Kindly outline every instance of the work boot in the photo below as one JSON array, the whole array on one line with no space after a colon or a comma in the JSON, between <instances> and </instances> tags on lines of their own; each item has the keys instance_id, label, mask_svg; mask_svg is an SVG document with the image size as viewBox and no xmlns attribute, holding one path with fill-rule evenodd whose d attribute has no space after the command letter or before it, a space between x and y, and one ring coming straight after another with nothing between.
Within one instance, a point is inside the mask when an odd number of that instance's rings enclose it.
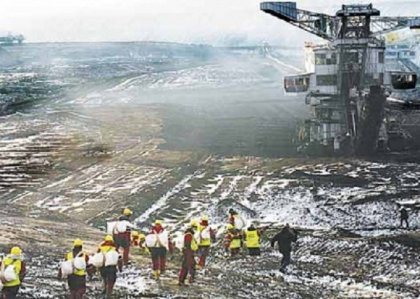
<instances>
[{"instance_id":1,"label":"work boot","mask_svg":"<svg viewBox=\"0 0 420 299\"><path fill-rule=\"evenodd\" d=\"M158 280L160 276L160 271L158 270L154 270L152 274L154 279Z\"/></svg>"}]
</instances>

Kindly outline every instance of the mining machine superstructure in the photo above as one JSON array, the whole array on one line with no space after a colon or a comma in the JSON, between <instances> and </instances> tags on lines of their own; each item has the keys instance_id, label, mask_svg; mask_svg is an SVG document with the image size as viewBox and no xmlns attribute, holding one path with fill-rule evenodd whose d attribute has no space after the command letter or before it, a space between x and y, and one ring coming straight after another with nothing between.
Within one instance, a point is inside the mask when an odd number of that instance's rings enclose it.
<instances>
[{"instance_id":1,"label":"mining machine superstructure","mask_svg":"<svg viewBox=\"0 0 420 299\"><path fill-rule=\"evenodd\" d=\"M318 45L308 45L307 47L314 63L313 67L305 74L284 77L284 86L287 93L306 93L306 103L310 106L311 118L306 120L298 134L298 138L305 147L308 152L327 154L371 154L381 146L379 142L384 140L384 108L387 97L392 89L406 89L415 88L417 80L416 72L387 72L385 64L385 40L382 36L389 32L405 28L420 28L420 17L382 17L379 10L370 5L343 5L334 16L298 9L295 2L262 2L261 10L302 29L324 39L326 43Z\"/></svg>"}]
</instances>

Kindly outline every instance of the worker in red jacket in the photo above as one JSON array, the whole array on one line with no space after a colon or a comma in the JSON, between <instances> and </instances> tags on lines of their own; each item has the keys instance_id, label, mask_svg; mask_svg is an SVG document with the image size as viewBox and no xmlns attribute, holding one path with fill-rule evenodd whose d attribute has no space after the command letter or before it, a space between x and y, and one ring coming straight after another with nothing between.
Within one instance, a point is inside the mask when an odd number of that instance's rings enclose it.
<instances>
[{"instance_id":1,"label":"worker in red jacket","mask_svg":"<svg viewBox=\"0 0 420 299\"><path fill-rule=\"evenodd\" d=\"M215 232L209 225L209 220L208 216L204 215L201 218L200 222L196 229L197 240L199 248L198 253L198 258L199 256L197 268L201 269L205 266L207 258L210 252L210 248L213 241L214 243L216 236Z\"/></svg>"},{"instance_id":2,"label":"worker in red jacket","mask_svg":"<svg viewBox=\"0 0 420 299\"><path fill-rule=\"evenodd\" d=\"M131 242L131 230L133 226L130 221L130 218L133 213L130 209L126 208L123 211L123 215L120 216L114 227L113 236L114 241L117 246L117 252L121 246L123 249L123 261L124 265L128 265L129 258L129 254Z\"/></svg>"},{"instance_id":3,"label":"worker in red jacket","mask_svg":"<svg viewBox=\"0 0 420 299\"><path fill-rule=\"evenodd\" d=\"M159 279L161 274L165 273L166 267L166 258L168 250L171 250L170 242L168 234L164 228L161 220L156 220L149 235L153 237L153 244L149 244L147 245L150 250L152 259L152 266L153 276L155 279Z\"/></svg>"},{"instance_id":4,"label":"worker in red jacket","mask_svg":"<svg viewBox=\"0 0 420 299\"><path fill-rule=\"evenodd\" d=\"M195 259L195 253L198 249L198 245L194 237L194 228L190 227L185 231L183 243L184 242L182 251L183 253L183 257L181 267L179 274L179 286L185 286L185 280L189 272L190 276L189 279L189 283L192 283L194 281L195 273L195 268L196 264Z\"/></svg>"}]
</instances>

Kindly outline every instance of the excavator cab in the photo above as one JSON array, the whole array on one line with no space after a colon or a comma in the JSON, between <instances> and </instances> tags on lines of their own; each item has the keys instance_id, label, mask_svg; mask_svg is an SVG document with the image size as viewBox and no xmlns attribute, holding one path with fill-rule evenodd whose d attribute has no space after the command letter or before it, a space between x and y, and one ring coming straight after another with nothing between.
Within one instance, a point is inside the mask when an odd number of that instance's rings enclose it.
<instances>
[{"instance_id":1,"label":"excavator cab","mask_svg":"<svg viewBox=\"0 0 420 299\"><path fill-rule=\"evenodd\" d=\"M405 90L412 89L416 88L417 82L417 74L414 72L393 72L389 75L391 75L391 84L394 90Z\"/></svg>"},{"instance_id":2,"label":"excavator cab","mask_svg":"<svg viewBox=\"0 0 420 299\"><path fill-rule=\"evenodd\" d=\"M291 76L286 76L284 79L284 87L286 92L289 93L301 93L306 92L309 90L310 84L310 74L305 74L301 75Z\"/></svg>"}]
</instances>

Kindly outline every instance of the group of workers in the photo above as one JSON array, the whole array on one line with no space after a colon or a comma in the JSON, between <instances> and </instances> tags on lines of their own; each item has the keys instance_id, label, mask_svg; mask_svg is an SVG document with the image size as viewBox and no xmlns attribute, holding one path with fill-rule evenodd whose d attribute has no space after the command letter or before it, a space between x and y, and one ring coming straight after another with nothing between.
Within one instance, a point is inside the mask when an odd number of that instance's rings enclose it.
<instances>
[{"instance_id":1,"label":"group of workers","mask_svg":"<svg viewBox=\"0 0 420 299\"><path fill-rule=\"evenodd\" d=\"M118 272L122 270L124 266L129 264L130 247L135 247L150 255L152 260L152 274L155 279L159 279L166 269L166 257L168 252L172 253L177 246L182 251L182 259L178 279L178 286L186 286L185 282L189 274L189 284L193 283L197 270L203 269L206 265L210 252L211 245L216 242L216 231L210 227L208 216L204 215L198 220L192 220L182 237L178 241L178 246L165 229L161 220L156 220L148 234L143 234L134 230L134 225L129 221L132 214L131 209L126 208L113 226L112 233L106 235L94 255L87 254L83 248L83 242L80 238L73 241L73 248L65 254L58 273L60 279L67 279L70 294L69 299L81 299L85 296L87 278L99 272L104 284L103 293L107 299L112 295ZM231 256L237 256L242 248L246 248L249 256L260 256L261 236L265 229L257 228L253 225L246 227L246 221L234 210L230 208L223 243L226 253ZM0 299L15 299L26 272L25 264L22 260L22 250L18 247L13 247L10 253L1 263L0 280L0 285L2 292ZM283 255L281 269L285 268L290 262L291 243L296 241L297 236L295 231L287 226L271 240L272 248L278 241L280 251ZM15 275L7 275L11 273Z\"/></svg>"}]
</instances>

